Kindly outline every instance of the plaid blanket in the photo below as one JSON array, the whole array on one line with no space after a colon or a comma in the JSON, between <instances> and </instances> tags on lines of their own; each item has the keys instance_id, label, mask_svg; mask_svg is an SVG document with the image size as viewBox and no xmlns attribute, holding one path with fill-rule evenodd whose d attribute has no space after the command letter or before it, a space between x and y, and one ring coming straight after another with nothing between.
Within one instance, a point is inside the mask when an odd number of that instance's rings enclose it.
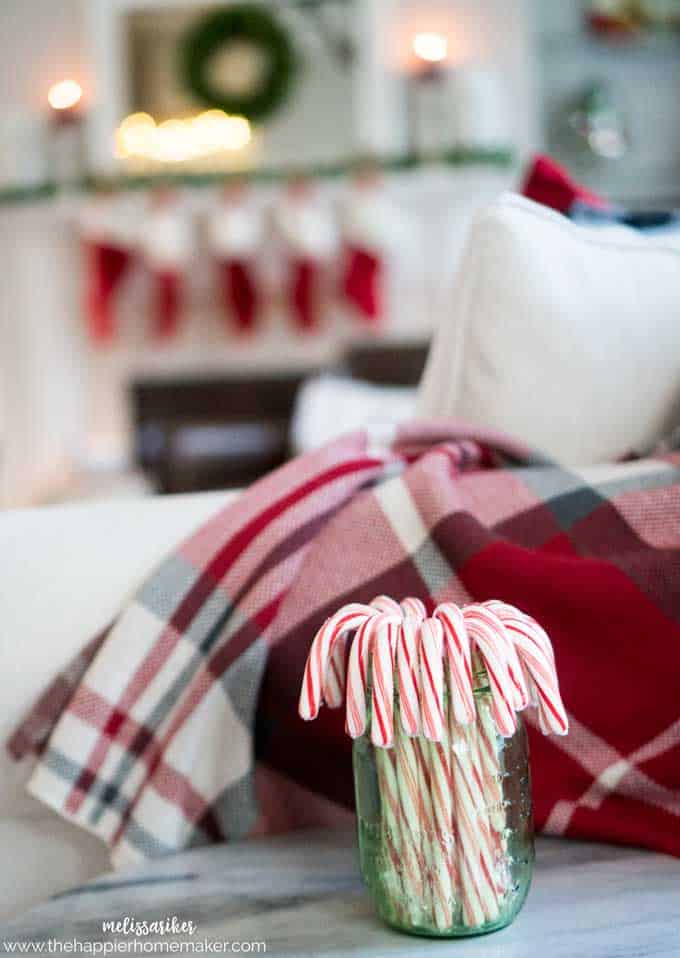
<instances>
[{"instance_id":1,"label":"plaid blanket","mask_svg":"<svg viewBox=\"0 0 680 958\"><path fill-rule=\"evenodd\" d=\"M319 721L306 725L297 716L296 702L305 658L314 632L329 613L350 598L367 602L377 593L420 596L428 604L500 597L532 613L551 633L572 731L566 738L545 738L531 730L536 819L546 831L643 844L680 855L680 589L680 455L595 470L589 479L542 462L521 446L500 436L445 422L409 424L390 438L364 433L350 435L269 475L206 524L159 567L110 630L96 639L42 697L8 745L15 756L40 755L28 789L58 812L110 843L115 865L247 834L257 828L258 797L266 813L293 801L299 818L309 819L313 793L350 806L353 798L349 745L340 713L324 710ZM254 749L276 787L255 798Z\"/></svg>"}]
</instances>

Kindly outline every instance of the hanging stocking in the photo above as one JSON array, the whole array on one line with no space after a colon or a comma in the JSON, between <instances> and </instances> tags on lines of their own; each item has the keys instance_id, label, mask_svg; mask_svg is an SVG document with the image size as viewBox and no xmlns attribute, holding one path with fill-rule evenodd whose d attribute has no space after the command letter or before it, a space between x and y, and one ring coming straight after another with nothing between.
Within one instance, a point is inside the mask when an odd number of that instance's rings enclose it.
<instances>
[{"instance_id":1,"label":"hanging stocking","mask_svg":"<svg viewBox=\"0 0 680 958\"><path fill-rule=\"evenodd\" d=\"M342 280L342 292L345 299L365 322L373 323L379 320L383 314L382 284L384 268L382 260L374 253L367 250L347 245L344 258L344 272Z\"/></svg>"},{"instance_id":2,"label":"hanging stocking","mask_svg":"<svg viewBox=\"0 0 680 958\"><path fill-rule=\"evenodd\" d=\"M110 195L103 194L88 204L84 211L81 223L86 269L85 313L89 334L95 343L104 344L113 340L116 331L115 312L115 297L132 261L132 240L125 228L124 218Z\"/></svg>"},{"instance_id":3,"label":"hanging stocking","mask_svg":"<svg viewBox=\"0 0 680 958\"><path fill-rule=\"evenodd\" d=\"M304 332L313 332L319 328L324 306L324 274L337 249L337 232L331 213L316 197L308 180L295 180L288 185L276 211L276 220L284 248L288 275L285 289L288 311L297 328Z\"/></svg>"},{"instance_id":4,"label":"hanging stocking","mask_svg":"<svg viewBox=\"0 0 680 958\"><path fill-rule=\"evenodd\" d=\"M345 251L341 284L342 295L352 314L363 323L372 326L378 325L386 319L385 286L389 259L395 254L404 253L409 245L409 228L406 219L387 197L376 174L370 170L358 175L348 192L341 219Z\"/></svg>"},{"instance_id":5,"label":"hanging stocking","mask_svg":"<svg viewBox=\"0 0 680 958\"><path fill-rule=\"evenodd\" d=\"M230 185L225 191L222 203L218 206L209 222L209 243L216 261L222 305L225 315L236 323L237 329L245 334L254 330L260 305L260 297L256 277L254 262L262 243L263 231L262 215L250 200L247 189L243 184Z\"/></svg>"},{"instance_id":6,"label":"hanging stocking","mask_svg":"<svg viewBox=\"0 0 680 958\"><path fill-rule=\"evenodd\" d=\"M88 279L86 310L89 333L95 343L104 344L113 340L115 334L114 295L120 284L131 261L130 251L104 242L100 243L91 241L86 244Z\"/></svg>"},{"instance_id":7,"label":"hanging stocking","mask_svg":"<svg viewBox=\"0 0 680 958\"><path fill-rule=\"evenodd\" d=\"M153 312L153 329L154 337L158 340L165 340L173 338L178 330L181 307L183 280L181 273L168 269L155 271L154 276L156 303Z\"/></svg>"},{"instance_id":8,"label":"hanging stocking","mask_svg":"<svg viewBox=\"0 0 680 958\"><path fill-rule=\"evenodd\" d=\"M141 235L141 249L152 279L152 327L154 338L160 341L166 341L175 337L179 330L183 311L187 269L192 250L192 236L190 226L177 200L175 192L162 188L154 193Z\"/></svg>"},{"instance_id":9,"label":"hanging stocking","mask_svg":"<svg viewBox=\"0 0 680 958\"><path fill-rule=\"evenodd\" d=\"M301 331L311 332L318 328L320 322L319 285L319 263L312 259L300 258L290 261L289 266L288 304L296 325Z\"/></svg>"},{"instance_id":10,"label":"hanging stocking","mask_svg":"<svg viewBox=\"0 0 680 958\"><path fill-rule=\"evenodd\" d=\"M255 327L259 301L257 290L249 263L244 260L230 259L221 261L219 265L222 302L225 313L233 317L240 332L247 333L253 331Z\"/></svg>"}]
</instances>

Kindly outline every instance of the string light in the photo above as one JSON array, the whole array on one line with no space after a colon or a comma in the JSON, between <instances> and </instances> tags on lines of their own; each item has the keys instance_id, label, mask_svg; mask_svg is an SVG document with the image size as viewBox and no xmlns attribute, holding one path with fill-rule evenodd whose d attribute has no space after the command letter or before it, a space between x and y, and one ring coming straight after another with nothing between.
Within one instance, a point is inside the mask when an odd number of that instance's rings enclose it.
<instances>
[{"instance_id":1,"label":"string light","mask_svg":"<svg viewBox=\"0 0 680 958\"><path fill-rule=\"evenodd\" d=\"M448 42L446 36L440 33L426 32L419 32L413 38L412 46L414 52L418 58L429 63L439 63L446 59L448 52Z\"/></svg>"},{"instance_id":2,"label":"string light","mask_svg":"<svg viewBox=\"0 0 680 958\"><path fill-rule=\"evenodd\" d=\"M55 110L66 110L71 109L79 103L82 97L83 93L81 86L74 80L70 79L65 79L56 83L49 88L47 96L49 105Z\"/></svg>"},{"instance_id":3,"label":"string light","mask_svg":"<svg viewBox=\"0 0 680 958\"><path fill-rule=\"evenodd\" d=\"M175 164L241 150L251 142L252 132L248 120L241 116L231 116L220 110L213 109L187 119L169 119L159 124L147 113L134 113L124 119L116 132L116 156L124 160L138 158L164 164Z\"/></svg>"}]
</instances>

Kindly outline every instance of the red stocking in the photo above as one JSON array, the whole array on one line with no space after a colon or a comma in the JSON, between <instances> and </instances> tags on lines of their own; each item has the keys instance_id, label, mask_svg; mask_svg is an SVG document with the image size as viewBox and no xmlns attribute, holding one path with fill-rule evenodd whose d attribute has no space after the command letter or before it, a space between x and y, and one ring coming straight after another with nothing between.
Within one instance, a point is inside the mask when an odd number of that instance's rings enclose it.
<instances>
[{"instance_id":1,"label":"red stocking","mask_svg":"<svg viewBox=\"0 0 680 958\"><path fill-rule=\"evenodd\" d=\"M315 330L319 324L317 291L318 263L311 258L293 260L290 265L289 305L298 328L307 332Z\"/></svg>"},{"instance_id":2,"label":"red stocking","mask_svg":"<svg viewBox=\"0 0 680 958\"><path fill-rule=\"evenodd\" d=\"M154 273L156 289L156 295L154 321L154 334L157 339L165 340L173 338L176 334L179 326L182 292L182 276L180 272L173 270L162 270Z\"/></svg>"},{"instance_id":3,"label":"red stocking","mask_svg":"<svg viewBox=\"0 0 680 958\"><path fill-rule=\"evenodd\" d=\"M383 263L377 255L367 250L348 246L345 257L345 268L342 284L342 291L346 300L354 307L361 319L372 325L381 319L383 307L381 292L381 286L383 270Z\"/></svg>"},{"instance_id":4,"label":"red stocking","mask_svg":"<svg viewBox=\"0 0 680 958\"><path fill-rule=\"evenodd\" d=\"M126 272L131 260L129 250L103 243L91 242L86 247L88 266L86 313L90 335L95 342L101 344L109 342L113 339L115 332L115 322L113 312L114 295Z\"/></svg>"},{"instance_id":5,"label":"red stocking","mask_svg":"<svg viewBox=\"0 0 680 958\"><path fill-rule=\"evenodd\" d=\"M256 315L258 307L258 295L249 264L244 260L231 259L222 261L218 265L220 275L223 306L227 314L235 318L239 331L246 333L252 331L255 325Z\"/></svg>"}]
</instances>

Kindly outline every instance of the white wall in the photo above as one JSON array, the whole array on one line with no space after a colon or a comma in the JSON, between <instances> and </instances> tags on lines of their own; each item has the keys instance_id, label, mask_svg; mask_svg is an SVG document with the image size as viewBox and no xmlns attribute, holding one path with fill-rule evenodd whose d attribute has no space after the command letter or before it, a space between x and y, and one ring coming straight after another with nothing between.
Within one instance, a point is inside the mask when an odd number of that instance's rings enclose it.
<instances>
[{"instance_id":1,"label":"white wall","mask_svg":"<svg viewBox=\"0 0 680 958\"><path fill-rule=\"evenodd\" d=\"M402 68L408 67L408 52L414 32L431 31L444 33L448 40L448 66L455 81L455 74L477 70L494 74L497 83L501 108L506 114L505 123L511 141L523 155L535 147L538 137L534 90L533 61L530 24L531 11L527 0L394 0L395 55L402 57ZM455 110L455 101L450 107Z\"/></svg>"},{"instance_id":2,"label":"white wall","mask_svg":"<svg viewBox=\"0 0 680 958\"><path fill-rule=\"evenodd\" d=\"M3 0L0 4L0 113L16 110L44 111L46 107L46 93L49 85L65 76L72 76L86 84L88 77L83 18L84 0Z\"/></svg>"},{"instance_id":3,"label":"white wall","mask_svg":"<svg viewBox=\"0 0 680 958\"><path fill-rule=\"evenodd\" d=\"M153 349L130 348L127 344L101 358L86 353L77 303L82 291L76 265L63 259L72 253L77 264L77 246L52 211L0 208L0 257L14 257L13 278L0 298L0 404L6 411L5 443L12 428L18 439L12 453L12 480L4 495L13 502L18 487L23 496L46 475L48 459L59 470L63 461L100 448L118 450L126 443L124 385L135 368L148 372L171 369L173 357ZM121 97L115 76L116 37L106 42L107 11L143 0L0 0L0 128L3 116L15 109L44 115L46 88L64 75L75 76L92 95ZM533 136L522 0L440 0L434 4L447 15L463 45L463 63L494 64L509 95L508 106L518 145L524 149ZM418 207L436 246L437 256L428 256L429 290L451 281L466 222L474 209L510 184L513 172L469 169L408 186L404 198ZM406 0L356 0L362 4L363 24L373 23L373 32L363 31L364 42L354 89L361 118L355 129L363 147L389 150L399 146L401 132L397 96L400 80L392 71L383 42L404 11ZM211 349L203 330L199 338L200 357L191 342L175 351L176 366L203 366L207 350L213 362L226 364L245 360L220 332L220 350ZM394 323L393 334L425 333L441 308L446 308L445 293L433 292L424 306L401 310L406 320ZM260 361L292 351L289 337L262 342ZM419 29L428 29L433 4L424 0L416 5ZM110 127L103 126L95 138L100 157L108 156ZM312 345L314 350L338 349L338 334ZM338 103L327 119L346 124L348 113ZM310 116L310 136L324 135ZM147 0L168 3L184 0Z\"/></svg>"},{"instance_id":4,"label":"white wall","mask_svg":"<svg viewBox=\"0 0 680 958\"><path fill-rule=\"evenodd\" d=\"M354 111L355 138L363 145L393 149L403 143L403 121L397 104L399 77L390 78L385 40L408 46L408 36L394 40L394 24L421 29L444 22L451 28L458 65L490 65L497 70L506 95L512 137L523 153L537 141L526 0L356 0L360 8L356 35L366 46L359 57L353 105L333 101L331 109L317 108L324 98L320 85L333 79L320 71L318 98L308 92L301 108L319 140L328 139L338 126L347 126ZM100 166L110 158L110 135L126 105L125 84L118 67L122 53L119 13L135 7L201 4L205 0L1 0L0 9L0 126L13 113L31 111L44 115L46 90L53 81L69 74L81 82L93 102L89 103L93 129L90 147ZM282 136L278 121L272 131L272 143L281 144Z\"/></svg>"}]
</instances>

